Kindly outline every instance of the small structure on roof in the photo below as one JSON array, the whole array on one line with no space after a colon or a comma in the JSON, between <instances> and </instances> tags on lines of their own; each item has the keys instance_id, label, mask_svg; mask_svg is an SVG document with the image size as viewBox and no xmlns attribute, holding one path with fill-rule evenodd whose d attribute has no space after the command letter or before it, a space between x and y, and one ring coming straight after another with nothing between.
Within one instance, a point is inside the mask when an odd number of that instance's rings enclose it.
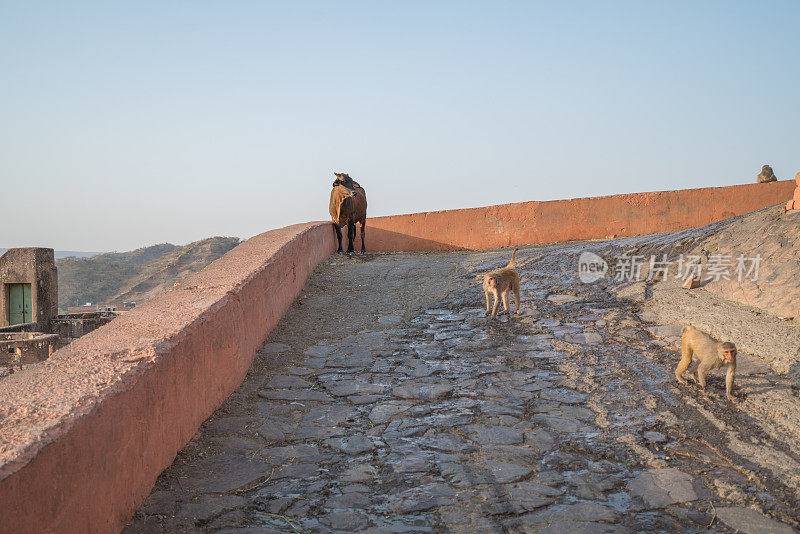
<instances>
[{"instance_id":1,"label":"small structure on roof","mask_svg":"<svg viewBox=\"0 0 800 534\"><path fill-rule=\"evenodd\" d=\"M47 248L29 247L31 248L10 248L0 258L0 327L33 323L32 330L49 332L50 320L58 314L58 281L53 249Z\"/></svg>"}]
</instances>

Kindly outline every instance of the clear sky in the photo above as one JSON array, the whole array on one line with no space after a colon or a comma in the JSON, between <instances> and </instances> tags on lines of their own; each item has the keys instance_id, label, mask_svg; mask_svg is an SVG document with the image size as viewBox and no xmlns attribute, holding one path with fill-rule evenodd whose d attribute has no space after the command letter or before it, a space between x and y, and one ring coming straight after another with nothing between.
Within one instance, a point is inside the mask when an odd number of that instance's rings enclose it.
<instances>
[{"instance_id":1,"label":"clear sky","mask_svg":"<svg viewBox=\"0 0 800 534\"><path fill-rule=\"evenodd\" d=\"M438 2L104 1L0 1L0 246L47 246L63 250L125 250L161 242L185 243L213 235L248 236L297 222L328 219L327 203L334 170L348 172L367 189L370 216L526 201L754 182L762 164L770 163L781 180L800 172L800 2L652 2Z\"/></svg>"}]
</instances>

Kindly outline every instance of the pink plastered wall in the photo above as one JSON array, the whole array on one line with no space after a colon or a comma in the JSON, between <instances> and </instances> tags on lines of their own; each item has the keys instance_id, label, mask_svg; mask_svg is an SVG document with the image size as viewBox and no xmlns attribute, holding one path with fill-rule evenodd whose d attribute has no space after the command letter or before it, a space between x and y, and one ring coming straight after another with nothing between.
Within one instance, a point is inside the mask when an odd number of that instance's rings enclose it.
<instances>
[{"instance_id":1,"label":"pink plastered wall","mask_svg":"<svg viewBox=\"0 0 800 534\"><path fill-rule=\"evenodd\" d=\"M177 287L151 300L53 354L49 360L0 380L0 532L19 533L117 532L122 529L153 486L160 472L167 467L204 421L240 385L259 347L296 297L310 272L335 249L335 238L329 223L311 223L270 231L247 240L203 270L183 280Z\"/></svg>"},{"instance_id":2,"label":"pink plastered wall","mask_svg":"<svg viewBox=\"0 0 800 534\"><path fill-rule=\"evenodd\" d=\"M670 191L652 192L550 201L534 201L485 207L368 218L365 243L368 251L477 250L523 245L587 239L602 239L610 236L623 237L658 233L697 227L754 211L783 202L792 197L795 183L791 180L768 183Z\"/></svg>"}]
</instances>

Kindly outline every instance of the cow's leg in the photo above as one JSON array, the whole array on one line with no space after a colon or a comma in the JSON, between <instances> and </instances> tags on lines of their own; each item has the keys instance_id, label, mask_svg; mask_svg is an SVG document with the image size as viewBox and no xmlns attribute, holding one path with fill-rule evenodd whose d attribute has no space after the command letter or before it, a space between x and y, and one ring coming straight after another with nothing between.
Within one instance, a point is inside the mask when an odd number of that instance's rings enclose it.
<instances>
[{"instance_id":1,"label":"cow's leg","mask_svg":"<svg viewBox=\"0 0 800 534\"><path fill-rule=\"evenodd\" d=\"M361 253L365 253L365 221L364 219L361 223L361 227L360 231L361 237Z\"/></svg>"},{"instance_id":2,"label":"cow's leg","mask_svg":"<svg viewBox=\"0 0 800 534\"><path fill-rule=\"evenodd\" d=\"M353 222L348 223L348 242L347 253L351 253L354 252L354 244L356 229L354 221Z\"/></svg>"},{"instance_id":3,"label":"cow's leg","mask_svg":"<svg viewBox=\"0 0 800 534\"><path fill-rule=\"evenodd\" d=\"M342 236L341 229L335 224L333 225L338 242L338 248L337 252L339 253L343 252L342 245Z\"/></svg>"}]
</instances>

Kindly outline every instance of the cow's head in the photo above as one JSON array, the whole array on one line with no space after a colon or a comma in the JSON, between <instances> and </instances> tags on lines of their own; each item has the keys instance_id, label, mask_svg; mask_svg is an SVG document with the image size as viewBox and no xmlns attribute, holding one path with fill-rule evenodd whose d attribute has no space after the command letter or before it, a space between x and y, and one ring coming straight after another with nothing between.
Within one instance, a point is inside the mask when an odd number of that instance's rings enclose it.
<instances>
[{"instance_id":1,"label":"cow's head","mask_svg":"<svg viewBox=\"0 0 800 534\"><path fill-rule=\"evenodd\" d=\"M348 174L344 173L334 173L336 178L332 185L335 187L340 185L345 187L351 191L351 196L356 196L356 192L354 184L352 178Z\"/></svg>"}]
</instances>

